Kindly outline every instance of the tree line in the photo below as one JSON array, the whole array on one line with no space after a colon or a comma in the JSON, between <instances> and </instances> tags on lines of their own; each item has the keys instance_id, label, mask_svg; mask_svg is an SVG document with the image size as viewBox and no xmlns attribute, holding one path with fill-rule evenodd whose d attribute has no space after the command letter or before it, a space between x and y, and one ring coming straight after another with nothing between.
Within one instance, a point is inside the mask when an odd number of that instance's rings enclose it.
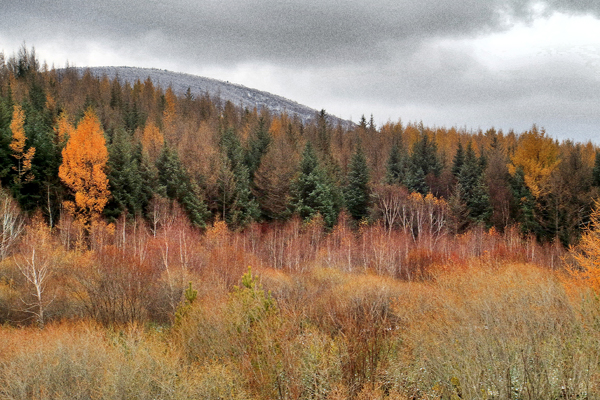
<instances>
[{"instance_id":1,"label":"tree line","mask_svg":"<svg viewBox=\"0 0 600 400\"><path fill-rule=\"evenodd\" d=\"M179 96L170 88L157 87L150 79L130 83L79 72L72 68L50 69L38 61L34 51L24 47L8 59L0 53L0 181L26 213L40 212L52 228L67 214L90 232L93 223L112 223L122 216L145 218L150 226L158 226L162 214L180 205L192 224L202 229L222 219L232 230L241 230L254 222L279 222L298 216L306 222L318 217L329 230L335 226L342 211L350 216L354 225L380 223L390 230L406 229L416 236L424 227L425 221L415 210L415 196L432 198L427 229L438 227L458 235L476 227L493 228L501 232L512 227L543 242L559 241L564 245L575 244L587 223L600 187L600 151L591 143L557 142L536 126L525 132L475 131L453 128L429 128L420 123L389 122L379 127L364 117L351 128L333 124L324 110L317 114L311 122L303 122L292 115L239 107L207 93L195 96L189 91Z\"/></svg>"}]
</instances>

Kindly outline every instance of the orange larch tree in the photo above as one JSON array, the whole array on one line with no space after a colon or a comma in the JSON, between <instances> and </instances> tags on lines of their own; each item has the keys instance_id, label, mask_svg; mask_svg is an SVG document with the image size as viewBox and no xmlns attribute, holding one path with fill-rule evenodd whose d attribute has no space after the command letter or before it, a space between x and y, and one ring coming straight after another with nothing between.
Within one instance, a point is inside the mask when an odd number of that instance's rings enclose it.
<instances>
[{"instance_id":1,"label":"orange larch tree","mask_svg":"<svg viewBox=\"0 0 600 400\"><path fill-rule=\"evenodd\" d=\"M69 118L66 112L62 112L58 117L56 127L54 128L55 136L55 143L60 146L64 145L65 143L73 133L74 129L70 122L69 123Z\"/></svg>"},{"instance_id":2,"label":"orange larch tree","mask_svg":"<svg viewBox=\"0 0 600 400\"><path fill-rule=\"evenodd\" d=\"M141 140L142 144L144 150L147 151L151 161L155 162L159 155L162 149L164 142L164 138L158 127L152 122L150 122L145 125L142 136Z\"/></svg>"},{"instance_id":3,"label":"orange larch tree","mask_svg":"<svg viewBox=\"0 0 600 400\"><path fill-rule=\"evenodd\" d=\"M12 132L12 140L9 146L12 151L12 155L17 161L17 165L12 168L18 173L14 180L18 183L31 181L34 177L32 173L31 173L32 161L35 154L35 147L31 147L25 151L26 137L24 129L25 114L20 105L16 105L15 104L10 128Z\"/></svg>"},{"instance_id":4,"label":"orange larch tree","mask_svg":"<svg viewBox=\"0 0 600 400\"><path fill-rule=\"evenodd\" d=\"M536 199L547 193L548 189L546 185L551 174L560 162L558 143L546 135L544 130L539 131L534 125L533 129L522 134L519 140L518 146L514 154L511 158L511 162L508 166L510 174L514 176L518 167L522 168L525 176L525 182L531 192Z\"/></svg>"},{"instance_id":5,"label":"orange larch tree","mask_svg":"<svg viewBox=\"0 0 600 400\"><path fill-rule=\"evenodd\" d=\"M578 267L574 269L574 275L579 278L597 292L600 292L600 200L596 200L594 206L593 210L590 216L590 223L584 230L580 242L577 246L571 248L571 254L576 262Z\"/></svg>"},{"instance_id":6,"label":"orange larch tree","mask_svg":"<svg viewBox=\"0 0 600 400\"><path fill-rule=\"evenodd\" d=\"M89 231L92 224L99 219L104 208L108 201L110 194L106 172L108 157L108 152L104 135L98 119L92 110L88 110L70 137L62 153L63 161L59 169L59 177L72 192L75 201L68 201L64 203L66 209Z\"/></svg>"}]
</instances>

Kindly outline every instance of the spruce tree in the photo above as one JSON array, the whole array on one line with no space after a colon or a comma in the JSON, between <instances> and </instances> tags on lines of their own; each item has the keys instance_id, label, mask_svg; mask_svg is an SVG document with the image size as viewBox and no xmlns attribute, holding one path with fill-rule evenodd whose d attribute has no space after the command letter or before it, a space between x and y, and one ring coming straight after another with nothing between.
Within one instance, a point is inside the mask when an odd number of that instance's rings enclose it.
<instances>
[{"instance_id":1,"label":"spruce tree","mask_svg":"<svg viewBox=\"0 0 600 400\"><path fill-rule=\"evenodd\" d=\"M234 228L243 227L260 217L260 212L258 204L251 191L251 178L250 171L246 163L246 158L242 147L238 137L233 129L229 128L223 134L221 140L221 150L223 153L219 199L221 202L219 209L223 210L225 221Z\"/></svg>"},{"instance_id":2,"label":"spruce tree","mask_svg":"<svg viewBox=\"0 0 600 400\"><path fill-rule=\"evenodd\" d=\"M161 193L158 170L155 164L151 162L149 155L143 149L140 143L136 147L136 158L138 166L139 175L141 183L139 203L144 214L147 212L148 206L155 195Z\"/></svg>"},{"instance_id":3,"label":"spruce tree","mask_svg":"<svg viewBox=\"0 0 600 400\"><path fill-rule=\"evenodd\" d=\"M10 156L11 152L9 146L12 139L12 135L10 127L13 111L13 107L12 94L9 85L7 95L0 99L0 179L3 186L7 186L9 180L8 177L12 167L12 161Z\"/></svg>"},{"instance_id":4,"label":"spruce tree","mask_svg":"<svg viewBox=\"0 0 600 400\"><path fill-rule=\"evenodd\" d=\"M319 151L323 154L329 154L331 145L331 130L326 111L322 109L317 116L317 146Z\"/></svg>"},{"instance_id":5,"label":"spruce tree","mask_svg":"<svg viewBox=\"0 0 600 400\"><path fill-rule=\"evenodd\" d=\"M112 196L104 211L106 216L112 219L117 219L121 213L126 212L133 216L142 214L144 205L142 201L142 178L140 174L138 161L135 156L129 134L122 129L118 129L113 136L113 141L109 147L108 177L109 181L109 185Z\"/></svg>"},{"instance_id":6,"label":"spruce tree","mask_svg":"<svg viewBox=\"0 0 600 400\"><path fill-rule=\"evenodd\" d=\"M600 150L596 151L594 169L593 167L592 178L592 185L596 187L600 187Z\"/></svg>"},{"instance_id":7,"label":"spruce tree","mask_svg":"<svg viewBox=\"0 0 600 400\"><path fill-rule=\"evenodd\" d=\"M385 183L393 185L400 185L404 184L405 177L406 173L406 162L405 155L400 144L395 142L390 151L386 166L386 170Z\"/></svg>"},{"instance_id":8,"label":"spruce tree","mask_svg":"<svg viewBox=\"0 0 600 400\"><path fill-rule=\"evenodd\" d=\"M520 166L515 172L510 181L513 198L513 219L519 223L523 234L532 234L539 235L540 231L540 226L535 217L535 200L530 190L527 186L525 180L525 175L523 170Z\"/></svg>"},{"instance_id":9,"label":"spruce tree","mask_svg":"<svg viewBox=\"0 0 600 400\"><path fill-rule=\"evenodd\" d=\"M291 211L298 214L303 220L308 220L320 213L327 226L331 228L336 224L339 211L339 207L336 203L335 194L335 190L333 184L319 164L318 159L312 145L308 142L303 152L299 168L299 173L292 185Z\"/></svg>"},{"instance_id":10,"label":"spruce tree","mask_svg":"<svg viewBox=\"0 0 600 400\"><path fill-rule=\"evenodd\" d=\"M355 220L359 220L367 217L369 213L370 194L369 181L369 170L367 165L367 161L362 149L359 145L356 151L353 155L350 161L349 170L347 180L347 186L345 187L344 196L345 204L348 211Z\"/></svg>"},{"instance_id":11,"label":"spruce tree","mask_svg":"<svg viewBox=\"0 0 600 400\"><path fill-rule=\"evenodd\" d=\"M437 177L441 172L442 166L438 158L437 151L437 146L434 142L430 140L421 123L420 127L420 136L418 141L414 144L412 154L409 161L405 184L410 191L419 193L426 195L430 190L429 186L426 181L426 177L430 174Z\"/></svg>"},{"instance_id":12,"label":"spruce tree","mask_svg":"<svg viewBox=\"0 0 600 400\"><path fill-rule=\"evenodd\" d=\"M405 176L404 183L407 188L410 192L416 192L425 195L429 192L430 188L426 181L426 175L422 167L416 163L411 159L408 165L407 172Z\"/></svg>"},{"instance_id":13,"label":"spruce tree","mask_svg":"<svg viewBox=\"0 0 600 400\"><path fill-rule=\"evenodd\" d=\"M284 149L271 146L261 162L261 163L255 174L253 192L259 204L261 212L261 218L268 221L272 220L285 218L287 216L290 186L294 173L294 166L290 165L290 153Z\"/></svg>"},{"instance_id":14,"label":"spruce tree","mask_svg":"<svg viewBox=\"0 0 600 400\"><path fill-rule=\"evenodd\" d=\"M252 134L248 141L248 149L246 153L246 163L251 180L253 181L256 171L259 167L262 160L267 151L272 139L267 127L265 119L261 117L259 117L258 125Z\"/></svg>"},{"instance_id":15,"label":"spruce tree","mask_svg":"<svg viewBox=\"0 0 600 400\"><path fill-rule=\"evenodd\" d=\"M464 199L464 191L459 182L456 184L453 191L448 201L449 215L449 227L451 232L455 234L463 233L470 223L470 211Z\"/></svg>"},{"instance_id":16,"label":"spruce tree","mask_svg":"<svg viewBox=\"0 0 600 400\"><path fill-rule=\"evenodd\" d=\"M489 197L485 183L479 160L474 153L471 142L469 142L464 156L464 161L458 176L458 182L464 194L464 200L469 210L471 220L478 223L487 223L492 213Z\"/></svg>"},{"instance_id":17,"label":"spruce tree","mask_svg":"<svg viewBox=\"0 0 600 400\"><path fill-rule=\"evenodd\" d=\"M42 206L47 212L48 206L52 208L51 213L58 212L59 204L56 193L61 191L62 186L58 177L58 170L60 163L60 149L54 142L54 132L49 120L45 114L44 110L37 110L30 102L25 101L22 108L25 116L24 125L24 131L26 139L26 148L35 149L31 164L29 179L14 179L16 170L8 171L12 178L9 183L17 200L23 209L30 211ZM48 195L52 199L49 205Z\"/></svg>"},{"instance_id":18,"label":"spruce tree","mask_svg":"<svg viewBox=\"0 0 600 400\"><path fill-rule=\"evenodd\" d=\"M190 178L187 172L183 166L175 149L171 149L167 144L165 144L159 157L156 166L159 172L159 183L161 190L163 196L173 200L177 200L186 212L192 224L201 228L205 227L205 223L209 215L206 205L202 199L198 187Z\"/></svg>"},{"instance_id":19,"label":"spruce tree","mask_svg":"<svg viewBox=\"0 0 600 400\"><path fill-rule=\"evenodd\" d=\"M461 170L464 163L464 157L465 159L464 150L461 142L459 141L457 150L455 155L453 159L452 170L452 175L457 178L460 173Z\"/></svg>"}]
</instances>

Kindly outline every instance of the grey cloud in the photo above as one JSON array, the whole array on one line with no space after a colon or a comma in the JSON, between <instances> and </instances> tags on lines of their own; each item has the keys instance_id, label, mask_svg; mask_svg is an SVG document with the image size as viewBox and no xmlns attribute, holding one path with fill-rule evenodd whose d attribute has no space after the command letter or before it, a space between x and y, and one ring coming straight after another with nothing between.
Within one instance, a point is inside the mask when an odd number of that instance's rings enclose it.
<instances>
[{"instance_id":1,"label":"grey cloud","mask_svg":"<svg viewBox=\"0 0 600 400\"><path fill-rule=\"evenodd\" d=\"M599 125L595 116L600 106L597 94L600 90L596 72L562 58L557 61L548 59L517 70L490 71L467 52L431 47L440 38L468 38L509 29L516 23L533 21L536 0L384 0L368 2L363 0L270 0L262 1L204 0L92 1L70 0L4 0L0 6L0 37L18 38L38 47L58 40L73 53L81 51L91 42L99 43L124 57L134 55L139 59L166 60L179 71L190 72L190 65L226 68L253 62L273 66L291 74L298 71L311 75L312 108L329 108L328 104L319 104L322 98L345 105L360 99L361 104L386 105L388 110L403 110L420 108L428 113L434 124L463 124L486 127L504 120L509 127L526 127L535 122L565 130L577 120ZM596 0L546 0L544 12L549 15L554 11L600 15L600 3ZM264 77L285 82L291 78L279 75ZM301 101L290 93L277 93ZM365 115L378 110L364 109Z\"/></svg>"},{"instance_id":2,"label":"grey cloud","mask_svg":"<svg viewBox=\"0 0 600 400\"><path fill-rule=\"evenodd\" d=\"M545 3L547 4L550 10L557 10L565 12L575 13L592 14L600 17L600 3L596 0L547 0Z\"/></svg>"},{"instance_id":3,"label":"grey cloud","mask_svg":"<svg viewBox=\"0 0 600 400\"><path fill-rule=\"evenodd\" d=\"M522 19L527 16L531 2L514 0L469 0L446 2L435 0L410 1L406 0L396 1L385 0L372 2L354 0L338 1L231 1L129 1L106 0L101 2L68 0L56 1L12 1L2 6L4 16L25 32L35 29L39 29L39 36L61 32L72 37L82 39L100 37L114 43L131 42L132 46L150 35L163 37L154 43L149 51L160 52L171 57L190 57L218 62L238 62L242 60L256 60L294 64L333 63L342 62L363 63L390 58L389 44L400 46L406 41L417 42L431 37L472 35L484 31L506 29L508 20Z\"/></svg>"}]
</instances>

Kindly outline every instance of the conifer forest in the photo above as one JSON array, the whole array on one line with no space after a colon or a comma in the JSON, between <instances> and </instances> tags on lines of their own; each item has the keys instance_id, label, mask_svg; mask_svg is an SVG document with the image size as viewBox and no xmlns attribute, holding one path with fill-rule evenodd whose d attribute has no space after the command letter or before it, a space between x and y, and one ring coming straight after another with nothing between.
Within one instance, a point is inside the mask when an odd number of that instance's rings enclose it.
<instances>
[{"instance_id":1,"label":"conifer forest","mask_svg":"<svg viewBox=\"0 0 600 400\"><path fill-rule=\"evenodd\" d=\"M391 121L379 126L366 116L357 124L342 124L321 110L308 122L285 112L244 108L211 94L178 93L147 80L130 83L69 68L50 69L24 46L16 55L0 57L0 399L600 399L600 149L597 143L558 142L537 125L525 132L429 127L419 122Z\"/></svg>"}]
</instances>

